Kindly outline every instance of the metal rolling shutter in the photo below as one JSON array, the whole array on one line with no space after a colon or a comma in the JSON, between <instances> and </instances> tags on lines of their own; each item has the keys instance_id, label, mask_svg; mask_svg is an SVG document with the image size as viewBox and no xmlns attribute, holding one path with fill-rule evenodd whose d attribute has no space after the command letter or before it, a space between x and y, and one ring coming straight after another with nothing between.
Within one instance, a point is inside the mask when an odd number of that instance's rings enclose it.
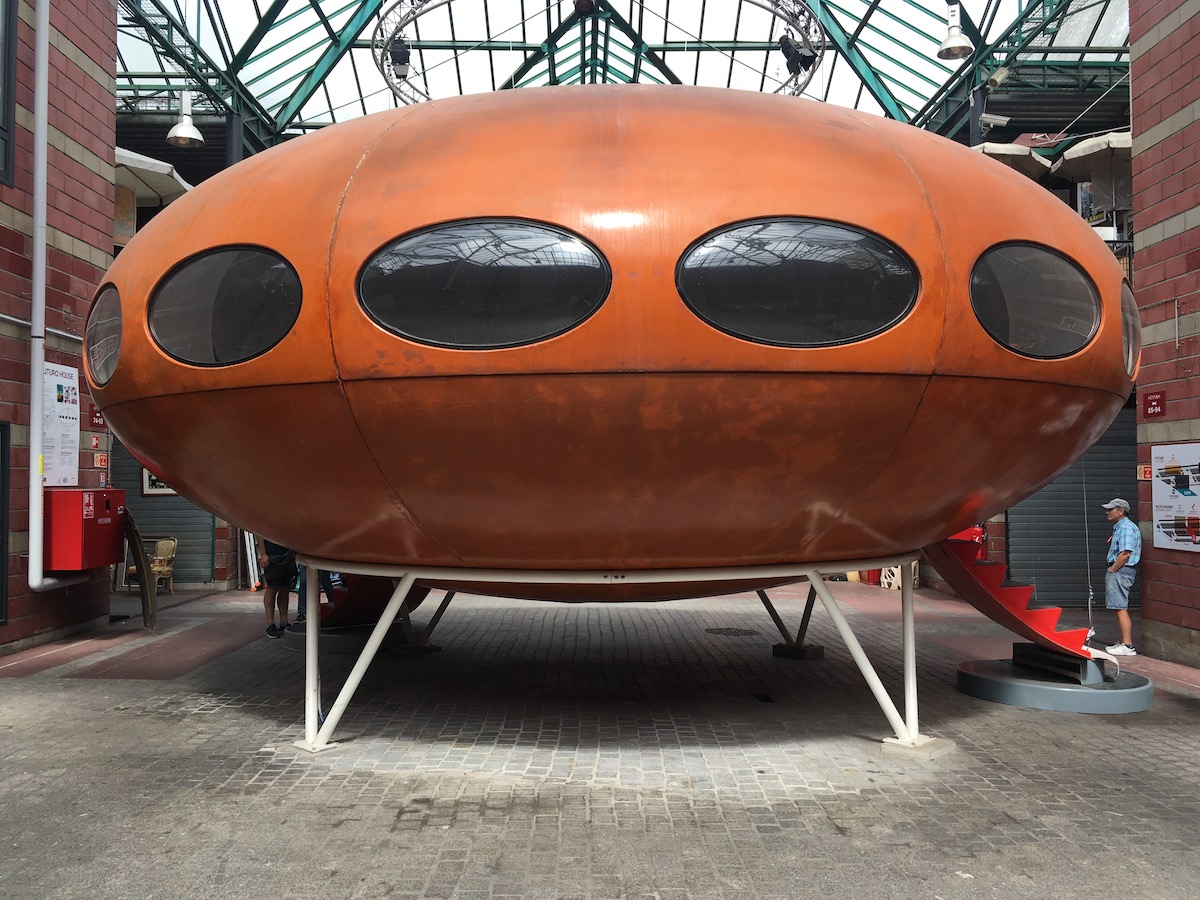
<instances>
[{"instance_id":1,"label":"metal rolling shutter","mask_svg":"<svg viewBox=\"0 0 1200 900\"><path fill-rule=\"evenodd\" d=\"M142 467L114 437L111 458L113 487L126 490L126 505L131 510L142 536L174 536L179 542L174 568L174 582L177 587L183 584L199 585L213 582L212 563L214 516L178 495L142 496Z\"/></svg>"},{"instance_id":2,"label":"metal rolling shutter","mask_svg":"<svg viewBox=\"0 0 1200 900\"><path fill-rule=\"evenodd\" d=\"M1036 494L1008 510L1007 518L1008 559L1011 580L1035 585L1034 606L1087 607L1090 575L1093 609L1104 609L1104 562L1111 528L1100 505L1117 496L1127 499L1133 506L1132 516L1136 519L1137 494L1136 463L1136 410L1131 405L1122 409L1111 427L1085 457ZM1139 600L1139 587L1136 581L1131 600Z\"/></svg>"}]
</instances>

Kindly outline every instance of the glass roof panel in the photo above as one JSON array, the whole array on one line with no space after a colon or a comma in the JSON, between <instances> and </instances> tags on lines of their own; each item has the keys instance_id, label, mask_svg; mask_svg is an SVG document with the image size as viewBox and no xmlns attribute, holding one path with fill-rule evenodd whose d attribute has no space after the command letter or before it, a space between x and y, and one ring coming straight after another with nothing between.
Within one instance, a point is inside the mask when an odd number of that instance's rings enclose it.
<instances>
[{"instance_id":1,"label":"glass roof panel","mask_svg":"<svg viewBox=\"0 0 1200 900\"><path fill-rule=\"evenodd\" d=\"M1079 60L1088 46L1119 48L1105 58L1128 62L1128 0L962 0L964 31L979 47L967 62L938 60L936 53L946 33L946 0L811 0L808 7L798 0L594 0L595 11L581 16L572 0L117 0L119 31L118 111L124 114L177 109L180 89L191 88L197 113L223 115L236 105L267 140L411 102L515 86L589 82L680 82L758 91L786 91L792 76L778 40L789 30L788 17L802 14L819 20L827 37L805 96L925 125L921 118L962 84L975 89L1013 52L1045 62L1048 54ZM401 18L407 23L401 32L411 51L411 72L404 97L394 95L376 64L371 42L382 21L386 40Z\"/></svg>"}]
</instances>

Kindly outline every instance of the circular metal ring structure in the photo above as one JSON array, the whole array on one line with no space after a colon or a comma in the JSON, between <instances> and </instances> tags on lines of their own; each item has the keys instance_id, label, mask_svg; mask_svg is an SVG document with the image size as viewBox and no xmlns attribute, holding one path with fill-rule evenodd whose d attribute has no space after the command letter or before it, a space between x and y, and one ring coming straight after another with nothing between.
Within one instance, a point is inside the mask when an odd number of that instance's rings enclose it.
<instances>
[{"instance_id":1,"label":"circular metal ring structure","mask_svg":"<svg viewBox=\"0 0 1200 900\"><path fill-rule=\"evenodd\" d=\"M374 61L389 88L401 103L409 105L435 98L420 86L423 73L412 56L409 34L416 35L420 17L453 4L454 0L394 0L382 12L372 35L371 48ZM825 32L817 16L804 0L745 0L750 4L763 10L778 19L782 29L777 46L786 62L787 75L770 92L799 96L807 87L823 61L827 42ZM575 15L581 21L590 17L616 14L602 1L586 4L586 13L577 2ZM514 26L521 25L561 5L557 0L551 0ZM644 43L637 51L645 54L648 50ZM697 37L697 43L706 44Z\"/></svg>"}]
</instances>

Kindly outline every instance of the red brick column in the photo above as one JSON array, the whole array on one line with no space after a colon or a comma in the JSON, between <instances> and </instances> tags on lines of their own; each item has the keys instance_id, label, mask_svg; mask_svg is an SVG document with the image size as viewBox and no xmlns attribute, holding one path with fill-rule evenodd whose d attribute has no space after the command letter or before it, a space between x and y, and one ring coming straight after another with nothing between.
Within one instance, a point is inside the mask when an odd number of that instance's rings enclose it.
<instances>
[{"instance_id":1,"label":"red brick column","mask_svg":"<svg viewBox=\"0 0 1200 900\"><path fill-rule=\"evenodd\" d=\"M46 361L82 369L80 340L91 299L110 261L113 247L115 110L113 87L116 53L116 18L113 0L55 0L50 9L48 200L47 222ZM28 589L29 465L29 325L31 319L34 66L33 5L21 2L18 11L13 185L0 185L0 312L7 318L0 321L0 421L9 423L11 442L8 550L7 621L0 625L0 652L108 621L109 572L99 569L90 581L78 586L35 594ZM81 408L80 487L99 487L108 474L96 467L94 453L110 449L110 434L90 424L90 402L81 373Z\"/></svg>"},{"instance_id":2,"label":"red brick column","mask_svg":"<svg viewBox=\"0 0 1200 900\"><path fill-rule=\"evenodd\" d=\"M1166 394L1165 415L1146 419L1139 408L1138 461L1149 464L1152 445L1200 442L1200 378L1196 377L1200 351L1200 78L1200 18L1187 0L1130 0L1132 81L1134 222L1135 228L1134 287L1142 317L1144 348L1137 392L1162 391ZM1154 512L1149 481L1139 485L1137 518L1142 525L1144 544L1142 578L1143 651L1155 656L1200 665L1200 553L1153 548Z\"/></svg>"}]
</instances>

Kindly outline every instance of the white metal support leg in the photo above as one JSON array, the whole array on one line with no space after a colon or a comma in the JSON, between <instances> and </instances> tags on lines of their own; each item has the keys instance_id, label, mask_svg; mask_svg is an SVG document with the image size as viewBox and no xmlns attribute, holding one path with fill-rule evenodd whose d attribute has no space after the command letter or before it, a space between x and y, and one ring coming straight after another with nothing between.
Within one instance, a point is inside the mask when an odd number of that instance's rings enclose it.
<instances>
[{"instance_id":1,"label":"white metal support leg","mask_svg":"<svg viewBox=\"0 0 1200 900\"><path fill-rule=\"evenodd\" d=\"M903 740L911 740L908 729L840 609L839 605L818 573L808 575L810 583L817 592L833 622L881 708L898 737Z\"/></svg>"},{"instance_id":2,"label":"white metal support leg","mask_svg":"<svg viewBox=\"0 0 1200 900\"><path fill-rule=\"evenodd\" d=\"M400 578L394 592L324 722L320 723L320 678L318 664L319 617L314 616L306 630L305 739L295 745L313 753L335 746L329 739L391 626L402 611L407 614L406 598L417 578L431 585L449 585L464 581L483 583L493 581L505 584L681 584L700 582L757 580L782 584L808 579L811 598L818 595L898 737L884 741L884 752L931 758L953 750L954 743L919 735L916 696L912 563L915 553L896 557L790 565L727 568L618 571L549 571L431 568L413 568L300 557L309 568L308 590L319 599L316 573L318 569ZM836 573L882 567L901 564L904 611L904 668L907 721L901 717L823 579L822 573ZM454 595L450 590L422 634L416 637L410 620L406 622L411 640L424 644ZM795 643L800 642L807 628L808 608Z\"/></svg>"},{"instance_id":3,"label":"white metal support leg","mask_svg":"<svg viewBox=\"0 0 1200 900\"><path fill-rule=\"evenodd\" d=\"M415 573L407 572L400 579L387 606L381 616L325 720L312 739L308 739L308 729L312 726L309 717L309 707L314 701L315 693L306 699L306 740L295 745L311 752L318 752L336 745L329 742L329 738L339 721L388 631L394 622L415 580ZM308 665L314 672L317 664L316 651L316 628L311 634L306 620L306 656L311 653ZM308 669L306 669L306 688L308 685ZM314 708L312 719L315 723L316 713ZM314 674L318 684L320 675ZM310 580L309 589L315 587ZM311 596L318 596L315 592Z\"/></svg>"},{"instance_id":4,"label":"white metal support leg","mask_svg":"<svg viewBox=\"0 0 1200 900\"><path fill-rule=\"evenodd\" d=\"M896 733L896 737L884 739L884 753L899 754L931 758L950 752L955 746L952 742L920 735L917 716L915 650L915 631L912 598L913 585L911 566L902 565L903 641L906 718L902 719L897 709L828 588L818 574L813 573L809 578L878 703Z\"/></svg>"},{"instance_id":5,"label":"white metal support leg","mask_svg":"<svg viewBox=\"0 0 1200 900\"><path fill-rule=\"evenodd\" d=\"M901 736L884 739L884 752L893 755L916 756L922 758L932 758L946 754L956 749L953 741L921 735L919 729L918 700L916 678L915 618L914 609L914 576L912 564L901 565L903 663L906 727L910 736L907 741Z\"/></svg>"},{"instance_id":6,"label":"white metal support leg","mask_svg":"<svg viewBox=\"0 0 1200 900\"><path fill-rule=\"evenodd\" d=\"M309 566L306 570L306 596L318 598L317 612L305 621L305 739L296 745L308 750L315 750L319 725L320 709L320 678L319 665L320 599L318 579L319 573L315 567Z\"/></svg>"},{"instance_id":7,"label":"white metal support leg","mask_svg":"<svg viewBox=\"0 0 1200 900\"><path fill-rule=\"evenodd\" d=\"M918 702L916 675L915 623L912 566L906 565L901 567L903 668L905 691L905 710L906 724L911 735L916 739L919 735Z\"/></svg>"}]
</instances>

